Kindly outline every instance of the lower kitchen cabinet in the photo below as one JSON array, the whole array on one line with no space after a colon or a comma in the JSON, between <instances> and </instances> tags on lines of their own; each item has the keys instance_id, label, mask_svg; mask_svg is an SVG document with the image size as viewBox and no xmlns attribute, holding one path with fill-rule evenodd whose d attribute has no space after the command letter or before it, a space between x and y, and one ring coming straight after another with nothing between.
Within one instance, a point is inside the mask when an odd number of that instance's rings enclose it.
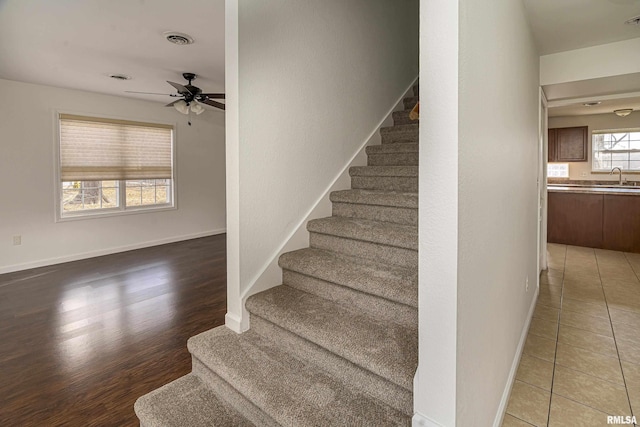
<instances>
[{"instance_id":1,"label":"lower kitchen cabinet","mask_svg":"<svg viewBox=\"0 0 640 427\"><path fill-rule=\"evenodd\" d=\"M600 194L592 194L556 192L548 192L548 217L547 238L548 242L599 248L603 246L603 237L604 196Z\"/></svg>"},{"instance_id":2,"label":"lower kitchen cabinet","mask_svg":"<svg viewBox=\"0 0 640 427\"><path fill-rule=\"evenodd\" d=\"M640 253L640 196L628 195L604 195L603 248L613 250Z\"/></svg>"}]
</instances>

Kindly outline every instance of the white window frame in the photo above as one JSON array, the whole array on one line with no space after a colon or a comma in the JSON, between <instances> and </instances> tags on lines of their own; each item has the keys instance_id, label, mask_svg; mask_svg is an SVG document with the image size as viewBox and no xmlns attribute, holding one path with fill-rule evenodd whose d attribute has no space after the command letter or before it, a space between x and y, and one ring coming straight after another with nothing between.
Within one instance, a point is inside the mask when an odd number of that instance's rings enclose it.
<instances>
[{"instance_id":1,"label":"white window frame","mask_svg":"<svg viewBox=\"0 0 640 427\"><path fill-rule=\"evenodd\" d=\"M640 128L622 128L620 129L596 129L592 130L590 134L591 138L590 143L591 159L590 166L592 174L608 174L612 171L603 169L595 169L594 166L595 162L594 147L593 139L596 134L611 133L640 133ZM627 174L640 174L640 170L636 170L622 169L622 173Z\"/></svg>"},{"instance_id":2,"label":"white window frame","mask_svg":"<svg viewBox=\"0 0 640 427\"><path fill-rule=\"evenodd\" d=\"M178 210L177 187L177 158L176 154L177 134L177 123L172 123L127 117L94 114L74 111L60 110L55 110L53 115L54 153L54 200L55 222L61 222L118 216L174 210ZM139 122L172 126L171 154L172 158L172 177L170 187L171 203L136 206L125 206L126 192L126 180L119 181L118 193L119 201L119 206L114 208L105 208L63 213L61 201L62 193L60 150L60 114L76 115L101 119Z\"/></svg>"}]
</instances>

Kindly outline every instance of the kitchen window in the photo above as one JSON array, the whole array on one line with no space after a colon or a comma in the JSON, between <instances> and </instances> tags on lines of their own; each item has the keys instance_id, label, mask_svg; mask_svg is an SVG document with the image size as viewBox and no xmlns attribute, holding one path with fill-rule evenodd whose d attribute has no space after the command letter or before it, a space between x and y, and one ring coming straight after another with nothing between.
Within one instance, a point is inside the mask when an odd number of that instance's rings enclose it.
<instances>
[{"instance_id":1,"label":"kitchen window","mask_svg":"<svg viewBox=\"0 0 640 427\"><path fill-rule=\"evenodd\" d=\"M57 212L57 219L81 218L170 208L174 208L174 170L173 166L174 136L173 126L169 125L60 114L58 118L59 126L59 146Z\"/></svg>"},{"instance_id":2,"label":"kitchen window","mask_svg":"<svg viewBox=\"0 0 640 427\"><path fill-rule=\"evenodd\" d=\"M592 132L592 172L610 172L612 168L619 167L625 172L640 172L640 129L620 129L616 130L598 130Z\"/></svg>"}]
</instances>

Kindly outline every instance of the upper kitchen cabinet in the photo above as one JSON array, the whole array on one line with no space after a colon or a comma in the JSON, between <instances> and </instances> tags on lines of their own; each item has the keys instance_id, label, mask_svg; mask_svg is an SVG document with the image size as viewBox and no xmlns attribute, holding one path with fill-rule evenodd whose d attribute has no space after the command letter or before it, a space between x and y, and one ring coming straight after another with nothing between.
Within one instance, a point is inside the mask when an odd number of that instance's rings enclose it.
<instances>
[{"instance_id":1,"label":"upper kitchen cabinet","mask_svg":"<svg viewBox=\"0 0 640 427\"><path fill-rule=\"evenodd\" d=\"M588 162L588 127L582 126L580 127L558 128L550 128L548 134L548 162Z\"/></svg>"}]
</instances>

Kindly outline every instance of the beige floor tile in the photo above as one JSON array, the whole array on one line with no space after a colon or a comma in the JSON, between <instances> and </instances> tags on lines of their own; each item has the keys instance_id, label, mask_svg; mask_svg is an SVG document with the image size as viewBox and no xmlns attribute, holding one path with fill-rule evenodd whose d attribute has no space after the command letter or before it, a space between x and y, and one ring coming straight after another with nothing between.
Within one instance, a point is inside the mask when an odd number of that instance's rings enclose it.
<instances>
[{"instance_id":1,"label":"beige floor tile","mask_svg":"<svg viewBox=\"0 0 640 427\"><path fill-rule=\"evenodd\" d=\"M605 301L595 302L588 302L576 300L569 298L562 298L562 310L571 311L585 314L591 316L609 319L609 315Z\"/></svg>"},{"instance_id":2,"label":"beige floor tile","mask_svg":"<svg viewBox=\"0 0 640 427\"><path fill-rule=\"evenodd\" d=\"M634 415L639 419L640 419L640 388L631 388L628 390L629 396L629 398L632 410Z\"/></svg>"},{"instance_id":3,"label":"beige floor tile","mask_svg":"<svg viewBox=\"0 0 640 427\"><path fill-rule=\"evenodd\" d=\"M516 379L529 384L551 391L554 364L551 362L524 354L523 354L520 361L516 375Z\"/></svg>"},{"instance_id":4,"label":"beige floor tile","mask_svg":"<svg viewBox=\"0 0 640 427\"><path fill-rule=\"evenodd\" d=\"M549 307L560 309L561 305L561 298L554 298L547 296L543 296L539 295L538 297L537 304L543 305Z\"/></svg>"},{"instance_id":5,"label":"beige floor tile","mask_svg":"<svg viewBox=\"0 0 640 427\"><path fill-rule=\"evenodd\" d=\"M556 357L556 364L562 366L583 372L607 381L619 384L624 384L620 363L617 357L613 358L559 342Z\"/></svg>"},{"instance_id":6,"label":"beige floor tile","mask_svg":"<svg viewBox=\"0 0 640 427\"><path fill-rule=\"evenodd\" d=\"M563 278L561 275L560 277L554 276L549 276L544 273L544 272L540 275L540 283L543 284L547 284L549 285L561 287L563 282Z\"/></svg>"},{"instance_id":7,"label":"beige floor tile","mask_svg":"<svg viewBox=\"0 0 640 427\"><path fill-rule=\"evenodd\" d=\"M637 364L640 364L640 344L634 342L616 338L616 342L618 349L620 360L621 360Z\"/></svg>"},{"instance_id":8,"label":"beige floor tile","mask_svg":"<svg viewBox=\"0 0 640 427\"><path fill-rule=\"evenodd\" d=\"M556 341L541 337L532 334L528 334L525 344L524 349L524 354L531 355L529 356L537 357L550 362L553 362L555 358Z\"/></svg>"},{"instance_id":9,"label":"beige floor tile","mask_svg":"<svg viewBox=\"0 0 640 427\"><path fill-rule=\"evenodd\" d=\"M509 414L505 414L505 416L502 423L501 427L530 427L533 425L516 418Z\"/></svg>"},{"instance_id":10,"label":"beige floor tile","mask_svg":"<svg viewBox=\"0 0 640 427\"><path fill-rule=\"evenodd\" d=\"M560 318L560 324L562 324L589 331L598 334L613 337L610 321L607 319L586 315L586 314L568 311L562 311Z\"/></svg>"},{"instance_id":11,"label":"beige floor tile","mask_svg":"<svg viewBox=\"0 0 640 427\"><path fill-rule=\"evenodd\" d=\"M600 269L600 276L603 282L607 281L608 282L614 281L627 282L632 282L637 281L637 277L635 273L630 266L627 266L627 269L618 269L614 268L610 269Z\"/></svg>"},{"instance_id":12,"label":"beige floor tile","mask_svg":"<svg viewBox=\"0 0 640 427\"><path fill-rule=\"evenodd\" d=\"M547 424L550 398L550 392L541 389L516 380L513 386L506 412L511 415L522 420L537 426L543 426Z\"/></svg>"},{"instance_id":13,"label":"beige floor tile","mask_svg":"<svg viewBox=\"0 0 640 427\"><path fill-rule=\"evenodd\" d=\"M605 295L600 285L596 287L582 287L574 286L567 284L564 288L563 296L571 299L578 300L586 302L594 302L596 303L605 301Z\"/></svg>"},{"instance_id":14,"label":"beige floor tile","mask_svg":"<svg viewBox=\"0 0 640 427\"><path fill-rule=\"evenodd\" d=\"M557 394L609 414L624 415L631 415L626 389L624 385L618 385L594 377L586 374L560 366L556 366L553 382L553 393Z\"/></svg>"},{"instance_id":15,"label":"beige floor tile","mask_svg":"<svg viewBox=\"0 0 640 427\"><path fill-rule=\"evenodd\" d=\"M635 364L625 361L621 361L625 382L628 388L635 388L640 389L640 364Z\"/></svg>"},{"instance_id":16,"label":"beige floor tile","mask_svg":"<svg viewBox=\"0 0 640 427\"><path fill-rule=\"evenodd\" d=\"M558 323L556 322L546 320L539 318L532 318L529 331L529 334L531 334L539 336L553 340L556 340L558 328Z\"/></svg>"},{"instance_id":17,"label":"beige floor tile","mask_svg":"<svg viewBox=\"0 0 640 427\"><path fill-rule=\"evenodd\" d=\"M611 308L625 310L627 311L640 312L640 291L634 291L618 289L606 288L604 290L606 297L608 306Z\"/></svg>"},{"instance_id":18,"label":"beige floor tile","mask_svg":"<svg viewBox=\"0 0 640 427\"><path fill-rule=\"evenodd\" d=\"M614 308L609 308L609 312L611 319L613 325L620 324L624 324L634 326L640 330L640 313L638 313L616 309Z\"/></svg>"},{"instance_id":19,"label":"beige floor tile","mask_svg":"<svg viewBox=\"0 0 640 427\"><path fill-rule=\"evenodd\" d=\"M564 273L563 269L550 268L549 267L547 271L542 274L544 274L548 277L552 277L561 278L563 277Z\"/></svg>"},{"instance_id":20,"label":"beige floor tile","mask_svg":"<svg viewBox=\"0 0 640 427\"><path fill-rule=\"evenodd\" d=\"M606 355L612 357L618 357L618 355L614 339L611 337L600 335L584 330L565 325L560 325L558 337L558 341L570 345L588 350L592 352Z\"/></svg>"},{"instance_id":21,"label":"beige floor tile","mask_svg":"<svg viewBox=\"0 0 640 427\"><path fill-rule=\"evenodd\" d=\"M559 314L560 310L557 308L545 306L540 304L536 304L535 311L534 309L533 317L556 322L558 321Z\"/></svg>"},{"instance_id":22,"label":"beige floor tile","mask_svg":"<svg viewBox=\"0 0 640 427\"><path fill-rule=\"evenodd\" d=\"M578 282L585 283L600 283L600 277L596 268L592 269L587 269L578 266L574 267L569 266L565 269L564 274L564 281Z\"/></svg>"},{"instance_id":23,"label":"beige floor tile","mask_svg":"<svg viewBox=\"0 0 640 427\"><path fill-rule=\"evenodd\" d=\"M603 280L602 284L604 290L616 290L624 292L628 292L634 294L640 293L640 282L635 281L635 282L624 281L614 280L609 280L607 281Z\"/></svg>"},{"instance_id":24,"label":"beige floor tile","mask_svg":"<svg viewBox=\"0 0 640 427\"><path fill-rule=\"evenodd\" d=\"M605 427L610 425L607 422L607 414L592 408L585 406L573 401L554 394L552 395L549 422L549 427Z\"/></svg>"},{"instance_id":25,"label":"beige floor tile","mask_svg":"<svg viewBox=\"0 0 640 427\"><path fill-rule=\"evenodd\" d=\"M629 325L622 323L614 323L613 326L616 341L622 340L631 342L636 344L640 344L640 331L635 326Z\"/></svg>"}]
</instances>

